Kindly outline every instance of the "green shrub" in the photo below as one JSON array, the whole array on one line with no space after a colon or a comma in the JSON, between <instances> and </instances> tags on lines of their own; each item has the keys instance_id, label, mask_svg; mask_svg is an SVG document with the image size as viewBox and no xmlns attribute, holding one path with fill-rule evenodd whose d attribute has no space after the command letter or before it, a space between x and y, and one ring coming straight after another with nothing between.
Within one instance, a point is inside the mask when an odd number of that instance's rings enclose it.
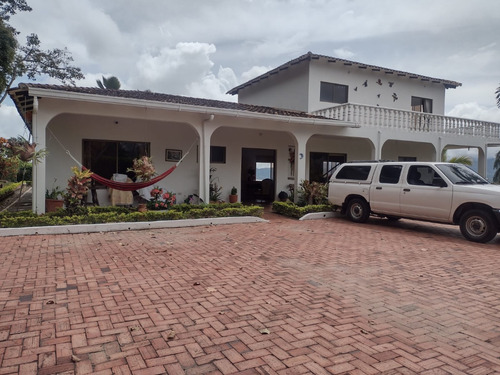
<instances>
[{"instance_id":1,"label":"green shrub","mask_svg":"<svg viewBox=\"0 0 500 375\"><path fill-rule=\"evenodd\" d=\"M192 205L187 204L175 205L171 209L164 211L154 211L138 212L135 208L117 207L78 207L78 209L70 214L67 210L62 209L39 216L29 211L25 211L12 213L8 212L0 213L0 228L26 227L29 226L45 226L75 224L91 224L121 222L132 222L188 219L218 217L243 216L253 216L262 217L263 212L263 208L259 206L244 206L240 203L235 204L226 204Z\"/></svg>"},{"instance_id":2,"label":"green shrub","mask_svg":"<svg viewBox=\"0 0 500 375\"><path fill-rule=\"evenodd\" d=\"M272 210L277 213L286 216L294 218L300 218L305 215L309 213L320 212L326 212L333 211L333 206L329 205L330 204L315 205L299 206L291 202L281 202L275 201L272 206Z\"/></svg>"},{"instance_id":3,"label":"green shrub","mask_svg":"<svg viewBox=\"0 0 500 375\"><path fill-rule=\"evenodd\" d=\"M2 201L12 195L21 184L23 182L19 182L15 183L12 183L0 188L0 201Z\"/></svg>"}]
</instances>

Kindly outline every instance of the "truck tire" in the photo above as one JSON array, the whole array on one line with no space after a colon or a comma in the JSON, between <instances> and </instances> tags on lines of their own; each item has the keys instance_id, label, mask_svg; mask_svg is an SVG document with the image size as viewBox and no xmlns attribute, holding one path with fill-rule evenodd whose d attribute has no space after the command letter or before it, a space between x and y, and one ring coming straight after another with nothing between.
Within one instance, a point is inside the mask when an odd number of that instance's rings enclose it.
<instances>
[{"instance_id":1,"label":"truck tire","mask_svg":"<svg viewBox=\"0 0 500 375\"><path fill-rule=\"evenodd\" d=\"M463 214L460 220L460 230L462 234L467 240L475 242L484 243L491 241L497 235L497 226L494 219L491 214L483 210L477 209L471 209Z\"/></svg>"},{"instance_id":2,"label":"truck tire","mask_svg":"<svg viewBox=\"0 0 500 375\"><path fill-rule=\"evenodd\" d=\"M369 217L370 213L370 209L368 203L364 199L360 198L352 198L348 203L346 212L346 216L352 221L358 223L363 223L367 221Z\"/></svg>"}]
</instances>

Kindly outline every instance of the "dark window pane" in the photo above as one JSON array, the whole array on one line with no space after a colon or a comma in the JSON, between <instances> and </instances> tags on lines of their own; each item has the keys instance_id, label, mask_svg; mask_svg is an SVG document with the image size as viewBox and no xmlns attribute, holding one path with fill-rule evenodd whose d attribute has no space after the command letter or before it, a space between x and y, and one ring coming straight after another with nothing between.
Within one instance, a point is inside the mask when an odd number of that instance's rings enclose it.
<instances>
[{"instance_id":1,"label":"dark window pane","mask_svg":"<svg viewBox=\"0 0 500 375\"><path fill-rule=\"evenodd\" d=\"M226 163L226 147L220 146L211 146L210 149L210 162L213 163Z\"/></svg>"},{"instance_id":2,"label":"dark window pane","mask_svg":"<svg viewBox=\"0 0 500 375\"><path fill-rule=\"evenodd\" d=\"M320 82L320 101L326 102L337 103L348 103L348 85L343 85L326 82Z\"/></svg>"},{"instance_id":3,"label":"dark window pane","mask_svg":"<svg viewBox=\"0 0 500 375\"><path fill-rule=\"evenodd\" d=\"M381 170L379 182L382 183L397 184L399 181L400 176L402 168L402 166L398 165L385 165L387 166L383 166L382 170Z\"/></svg>"},{"instance_id":4,"label":"dark window pane","mask_svg":"<svg viewBox=\"0 0 500 375\"><path fill-rule=\"evenodd\" d=\"M145 155L149 156L150 152L150 146L148 142L134 142L114 141L92 140L83 140L83 161L85 166L95 173L106 178L111 178L116 173L127 174L127 168L132 167L133 159L138 158Z\"/></svg>"},{"instance_id":5,"label":"dark window pane","mask_svg":"<svg viewBox=\"0 0 500 375\"><path fill-rule=\"evenodd\" d=\"M363 180L367 179L370 172L371 168L370 166L359 166L349 165L351 166L346 166L342 168L335 178L339 179L362 180Z\"/></svg>"}]
</instances>

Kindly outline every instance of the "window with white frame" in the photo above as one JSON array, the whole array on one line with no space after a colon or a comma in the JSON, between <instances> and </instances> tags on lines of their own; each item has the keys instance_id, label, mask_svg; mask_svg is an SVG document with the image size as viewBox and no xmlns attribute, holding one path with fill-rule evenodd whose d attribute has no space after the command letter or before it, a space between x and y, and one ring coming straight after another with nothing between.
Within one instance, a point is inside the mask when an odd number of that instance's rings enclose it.
<instances>
[{"instance_id":1,"label":"window with white frame","mask_svg":"<svg viewBox=\"0 0 500 375\"><path fill-rule=\"evenodd\" d=\"M425 98L412 96L411 99L411 105L412 111L428 113L432 113L433 109L433 103L432 99Z\"/></svg>"}]
</instances>

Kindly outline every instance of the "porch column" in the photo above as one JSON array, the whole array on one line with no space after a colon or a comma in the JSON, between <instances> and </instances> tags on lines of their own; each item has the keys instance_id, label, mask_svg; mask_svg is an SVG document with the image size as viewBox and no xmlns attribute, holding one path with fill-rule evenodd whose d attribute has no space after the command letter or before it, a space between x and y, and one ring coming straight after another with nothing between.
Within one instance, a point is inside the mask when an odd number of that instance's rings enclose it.
<instances>
[{"instance_id":1,"label":"porch column","mask_svg":"<svg viewBox=\"0 0 500 375\"><path fill-rule=\"evenodd\" d=\"M46 166L45 157L39 162L33 163L32 184L32 211L38 215L45 213L45 202L46 180ZM32 130L33 140L36 144L36 152L46 148L46 129L48 124L49 118L38 113L38 98L34 96L32 120Z\"/></svg>"},{"instance_id":2,"label":"porch column","mask_svg":"<svg viewBox=\"0 0 500 375\"><path fill-rule=\"evenodd\" d=\"M486 163L486 144L485 147L478 147L478 172L482 177L487 178L486 173L487 173L486 168L487 170Z\"/></svg>"},{"instance_id":3,"label":"porch column","mask_svg":"<svg viewBox=\"0 0 500 375\"><path fill-rule=\"evenodd\" d=\"M201 135L199 145L199 196L205 203L209 203L210 199L210 192L209 188L210 182L210 142L211 136L215 130L215 127L211 123L215 117L214 115L211 115L207 118L202 121Z\"/></svg>"},{"instance_id":4,"label":"porch column","mask_svg":"<svg viewBox=\"0 0 500 375\"><path fill-rule=\"evenodd\" d=\"M295 202L297 202L297 190L299 185L302 181L306 180L306 166L307 155L306 150L307 142L310 136L308 135L300 135L294 134L296 138L297 142L297 146L295 158L296 159L295 172L295 177L296 175L295 182Z\"/></svg>"}]
</instances>

